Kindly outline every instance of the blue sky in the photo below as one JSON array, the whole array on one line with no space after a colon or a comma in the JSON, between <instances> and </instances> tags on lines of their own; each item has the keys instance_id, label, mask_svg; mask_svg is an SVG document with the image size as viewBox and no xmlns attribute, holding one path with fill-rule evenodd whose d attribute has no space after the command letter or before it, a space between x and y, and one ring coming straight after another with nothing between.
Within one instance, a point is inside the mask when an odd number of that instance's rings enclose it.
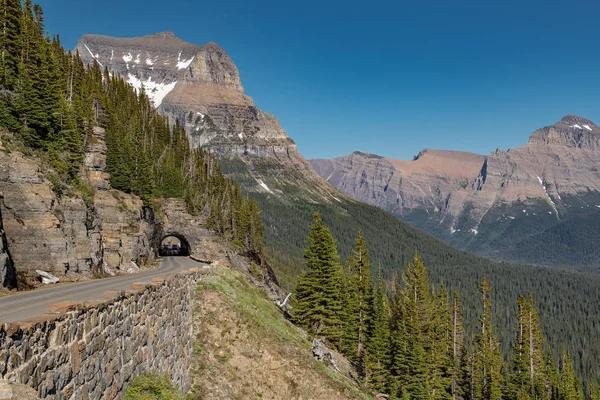
<instances>
[{"instance_id":1,"label":"blue sky","mask_svg":"<svg viewBox=\"0 0 600 400\"><path fill-rule=\"evenodd\" d=\"M556 121L566 114L573 113L589 118L600 124L598 26L600 3L592 1L434 1L260 1L222 0L216 1L166 0L37 0L44 8L47 29L52 33L59 33L65 46L72 49L81 34L94 33L122 37L137 36L170 30L183 40L201 45L212 40L224 48L238 66L246 92L261 109L276 115L306 158L334 157L360 150L407 160L424 148L464 150L486 154L498 148L505 149L523 144L533 130Z\"/></svg>"}]
</instances>

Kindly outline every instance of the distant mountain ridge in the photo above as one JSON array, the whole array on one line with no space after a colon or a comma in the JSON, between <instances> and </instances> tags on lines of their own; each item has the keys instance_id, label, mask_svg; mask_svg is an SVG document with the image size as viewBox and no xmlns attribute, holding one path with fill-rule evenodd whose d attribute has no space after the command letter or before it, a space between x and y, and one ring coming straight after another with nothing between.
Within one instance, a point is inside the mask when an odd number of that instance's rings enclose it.
<instances>
[{"instance_id":1,"label":"distant mountain ridge","mask_svg":"<svg viewBox=\"0 0 600 400\"><path fill-rule=\"evenodd\" d=\"M589 267L600 263L600 250L596 250L590 239L596 235L589 219L598 221L600 213L600 128L590 120L574 115L567 115L557 122L533 132L526 145L506 151L499 150L486 156L463 152L425 149L411 161L406 161L377 157L360 152L329 160L311 160L312 165L319 174L345 193L359 200L381 207L402 219L456 246L484 255L505 260L566 266Z\"/></svg>"}]
</instances>

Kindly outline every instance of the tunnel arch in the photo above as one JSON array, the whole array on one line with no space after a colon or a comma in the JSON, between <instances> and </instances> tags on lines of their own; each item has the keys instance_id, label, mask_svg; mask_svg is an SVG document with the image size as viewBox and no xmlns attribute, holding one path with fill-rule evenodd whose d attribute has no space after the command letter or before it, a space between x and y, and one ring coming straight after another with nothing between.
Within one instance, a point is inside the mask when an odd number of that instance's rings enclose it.
<instances>
[{"instance_id":1,"label":"tunnel arch","mask_svg":"<svg viewBox=\"0 0 600 400\"><path fill-rule=\"evenodd\" d=\"M185 236L177 232L169 232L164 234L163 234L159 244L158 251L158 256L187 256L191 255L192 250L189 242ZM174 239L176 240L169 240Z\"/></svg>"}]
</instances>

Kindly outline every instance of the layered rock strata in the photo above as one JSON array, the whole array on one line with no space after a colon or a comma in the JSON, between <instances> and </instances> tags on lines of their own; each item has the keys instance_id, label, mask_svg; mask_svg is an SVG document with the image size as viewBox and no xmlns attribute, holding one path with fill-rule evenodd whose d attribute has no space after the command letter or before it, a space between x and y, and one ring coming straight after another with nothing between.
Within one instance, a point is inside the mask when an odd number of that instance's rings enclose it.
<instances>
[{"instance_id":1,"label":"layered rock strata","mask_svg":"<svg viewBox=\"0 0 600 400\"><path fill-rule=\"evenodd\" d=\"M99 272L107 267L112 270L130 266L131 262L142 263L152 259L154 254L149 241L153 228L144 218L143 203L138 197L115 191L96 190L92 199L85 200L76 194L57 194L52 183L44 176L38 161L17 152L0 152L0 209L4 238L1 255L5 266L9 255L13 266L23 279L33 281L36 277L35 270L43 270L60 277L67 276L75 277L84 274ZM12 288L14 281L3 285Z\"/></svg>"},{"instance_id":2,"label":"layered rock strata","mask_svg":"<svg viewBox=\"0 0 600 400\"><path fill-rule=\"evenodd\" d=\"M592 121L568 114L555 124L536 130L525 145L506 151L499 150L486 156L456 151L424 150L411 161L396 160L360 152L329 160L312 160L312 165L319 174L345 193L359 200L378 206L423 229L453 244L475 251L485 248L494 252L484 254L502 257L501 248L506 243L501 237L505 234L529 236L534 235L570 219L590 214L600 206L600 129Z\"/></svg>"}]
</instances>

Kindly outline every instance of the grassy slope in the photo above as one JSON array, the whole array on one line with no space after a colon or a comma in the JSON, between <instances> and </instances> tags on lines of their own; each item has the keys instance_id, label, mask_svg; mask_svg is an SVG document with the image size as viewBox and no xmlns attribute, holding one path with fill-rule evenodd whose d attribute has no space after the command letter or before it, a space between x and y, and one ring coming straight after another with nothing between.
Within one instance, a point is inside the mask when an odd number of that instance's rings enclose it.
<instances>
[{"instance_id":1,"label":"grassy slope","mask_svg":"<svg viewBox=\"0 0 600 400\"><path fill-rule=\"evenodd\" d=\"M218 267L212 274L198 285L194 316L194 323L197 340L195 346L193 399L244 399L251 398L274 399L365 399L370 398L357 389L349 379L333 371L312 357L309 342L305 334L286 320L280 311L264 293L248 283L247 277L238 271ZM338 365L344 365L343 359L339 359Z\"/></svg>"}]
</instances>

